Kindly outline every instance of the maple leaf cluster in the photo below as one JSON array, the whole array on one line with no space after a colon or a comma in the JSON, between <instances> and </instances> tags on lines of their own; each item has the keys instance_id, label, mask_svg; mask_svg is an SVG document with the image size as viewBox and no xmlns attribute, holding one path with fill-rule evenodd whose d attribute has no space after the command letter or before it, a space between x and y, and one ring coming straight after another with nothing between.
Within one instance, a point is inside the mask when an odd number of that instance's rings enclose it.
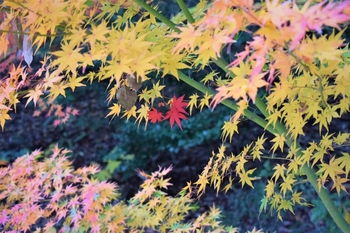
<instances>
[{"instance_id":1,"label":"maple leaf cluster","mask_svg":"<svg viewBox=\"0 0 350 233\"><path fill-rule=\"evenodd\" d=\"M61 149L56 146L52 149L50 157L42 159L43 153L38 150L18 158L13 164L6 167L0 168L1 179L0 190L0 198L3 203L0 208L1 216L0 220L3 230L8 231L12 230L19 231L32 231L35 225L40 219L44 219L43 232L49 232L53 226L59 226L60 220L65 220L62 229L77 229L81 227L85 224L87 227L92 226L92 232L99 232L100 224L98 220L99 213L106 208L108 203L118 195L115 191L116 185L108 182L102 182L98 183L93 181L89 177L99 171L96 166L85 167L74 172L70 166L71 162L67 161L67 153L70 151ZM107 225L112 223L105 222Z\"/></svg>"},{"instance_id":2,"label":"maple leaf cluster","mask_svg":"<svg viewBox=\"0 0 350 233\"><path fill-rule=\"evenodd\" d=\"M184 223L187 214L192 208L192 200L189 193L173 197L168 196L160 189L166 189L170 185L169 178L163 178L171 171L172 167L164 169L160 167L159 170L149 175L141 171L138 172L145 178L140 190L130 201L127 206L123 201L118 199L117 184L109 182L98 182L92 177L100 170L95 166L84 167L74 171L67 156L70 151L54 146L49 156L45 156L41 151L37 150L29 154L24 155L16 159L14 163L0 169L0 229L4 232L50 232L57 229L61 232L118 232L122 233L128 230L135 232L139 229L147 227L157 229L161 232L191 232L197 229L214 229L219 232L224 230L217 221L220 211L213 207L210 212L204 213L192 223Z\"/></svg>"}]
</instances>

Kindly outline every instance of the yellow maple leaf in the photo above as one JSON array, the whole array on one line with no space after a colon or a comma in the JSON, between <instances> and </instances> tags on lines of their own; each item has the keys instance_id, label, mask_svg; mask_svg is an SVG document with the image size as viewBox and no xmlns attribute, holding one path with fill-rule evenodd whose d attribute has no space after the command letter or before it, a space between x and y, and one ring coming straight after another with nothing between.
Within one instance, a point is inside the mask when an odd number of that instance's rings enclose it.
<instances>
[{"instance_id":1,"label":"yellow maple leaf","mask_svg":"<svg viewBox=\"0 0 350 233\"><path fill-rule=\"evenodd\" d=\"M210 99L212 95L210 95L206 92L204 96L200 101L199 106L201 112L203 108L205 106L209 107L209 99Z\"/></svg>"},{"instance_id":2,"label":"yellow maple leaf","mask_svg":"<svg viewBox=\"0 0 350 233\"><path fill-rule=\"evenodd\" d=\"M324 180L326 180L328 176L329 177L335 182L337 176L345 173L340 166L340 162L339 160L335 160L335 157L332 157L332 158L327 165L327 163L321 163L320 166L321 167L317 173L317 174L321 174L321 178Z\"/></svg>"},{"instance_id":3,"label":"yellow maple leaf","mask_svg":"<svg viewBox=\"0 0 350 233\"><path fill-rule=\"evenodd\" d=\"M163 73L162 77L169 73L172 74L179 82L178 71L180 69L191 68L181 60L185 59L184 58L184 54L170 54L170 52L166 58L161 61L164 62L160 67L161 68L163 68Z\"/></svg>"},{"instance_id":4,"label":"yellow maple leaf","mask_svg":"<svg viewBox=\"0 0 350 233\"><path fill-rule=\"evenodd\" d=\"M130 64L130 68L132 71L132 73L136 73L137 75L138 76L142 78L142 81L147 80L146 73L152 70L158 69L157 68L154 64L150 63L158 56L156 55L145 52L134 58L132 63ZM133 45L136 46L138 45Z\"/></svg>"},{"instance_id":5,"label":"yellow maple leaf","mask_svg":"<svg viewBox=\"0 0 350 233\"><path fill-rule=\"evenodd\" d=\"M213 71L211 72L204 77L201 81L202 82L205 84L208 84L206 83L210 81L214 82L214 77L218 75L219 73Z\"/></svg>"},{"instance_id":6,"label":"yellow maple leaf","mask_svg":"<svg viewBox=\"0 0 350 233\"><path fill-rule=\"evenodd\" d=\"M152 105L153 103L156 98L160 98L162 97L161 90L166 86L162 85L159 85L159 80L155 85L154 83L152 89L147 91L148 97L148 99L152 99L151 100ZM146 98L145 100L147 101Z\"/></svg>"},{"instance_id":7,"label":"yellow maple leaf","mask_svg":"<svg viewBox=\"0 0 350 233\"><path fill-rule=\"evenodd\" d=\"M127 120L128 121L132 115L135 119L136 117L136 106L134 106L129 110L125 110L123 116L122 114L122 118L126 116Z\"/></svg>"},{"instance_id":8,"label":"yellow maple leaf","mask_svg":"<svg viewBox=\"0 0 350 233\"><path fill-rule=\"evenodd\" d=\"M187 108L189 108L190 114L191 116L192 114L193 107L197 107L197 103L198 97L199 97L197 93L194 93L196 94L192 94L190 97L189 96L190 100L188 103Z\"/></svg>"},{"instance_id":9,"label":"yellow maple leaf","mask_svg":"<svg viewBox=\"0 0 350 233\"><path fill-rule=\"evenodd\" d=\"M283 163L281 166L280 164L278 164L272 169L276 171L274 173L272 177L273 178L275 178L275 184L280 176L281 177L284 178L285 176L284 177L284 172L286 169Z\"/></svg>"},{"instance_id":10,"label":"yellow maple leaf","mask_svg":"<svg viewBox=\"0 0 350 233\"><path fill-rule=\"evenodd\" d=\"M5 121L8 120L12 119L11 118L8 113L8 110L0 110L0 124L2 128L3 131L4 129Z\"/></svg>"},{"instance_id":11,"label":"yellow maple leaf","mask_svg":"<svg viewBox=\"0 0 350 233\"><path fill-rule=\"evenodd\" d=\"M82 77L77 78L77 77L78 76L74 75L70 77L67 84L72 90L74 92L76 87L86 86L85 85L85 84L80 83L86 78Z\"/></svg>"},{"instance_id":12,"label":"yellow maple leaf","mask_svg":"<svg viewBox=\"0 0 350 233\"><path fill-rule=\"evenodd\" d=\"M265 189L266 193L266 198L270 198L274 193L274 191L275 185L273 181L269 180L268 179L268 184L267 184Z\"/></svg>"},{"instance_id":13,"label":"yellow maple leaf","mask_svg":"<svg viewBox=\"0 0 350 233\"><path fill-rule=\"evenodd\" d=\"M142 104L140 109L137 110L138 115L135 122L138 122L138 128L139 126L143 119L144 121L145 119L145 127L144 129L146 130L148 122L148 114L150 110L148 105L146 104Z\"/></svg>"},{"instance_id":14,"label":"yellow maple leaf","mask_svg":"<svg viewBox=\"0 0 350 233\"><path fill-rule=\"evenodd\" d=\"M343 169L345 169L345 173L347 177L348 177L350 170L350 157L349 153L343 152L342 151L342 156L336 159L340 164L339 166Z\"/></svg>"},{"instance_id":15,"label":"yellow maple leaf","mask_svg":"<svg viewBox=\"0 0 350 233\"><path fill-rule=\"evenodd\" d=\"M110 109L110 111L107 115L106 117L111 116L112 114L112 119L117 115L118 117L121 111L121 107L120 104L118 104L114 103L112 107L108 108Z\"/></svg>"},{"instance_id":16,"label":"yellow maple leaf","mask_svg":"<svg viewBox=\"0 0 350 233\"><path fill-rule=\"evenodd\" d=\"M249 81L249 84L247 88L247 93L249 97L250 97L253 102L254 103L255 103L255 99L258 91L258 88L260 88L264 86L268 86L268 83L264 80L263 79L266 73L266 72L259 74L254 77L251 77Z\"/></svg>"},{"instance_id":17,"label":"yellow maple leaf","mask_svg":"<svg viewBox=\"0 0 350 233\"><path fill-rule=\"evenodd\" d=\"M199 185L197 192L197 194L200 194L204 192L205 190L205 188L209 182L206 176L204 175L199 175L199 177L198 181L195 182L195 184Z\"/></svg>"},{"instance_id":18,"label":"yellow maple leaf","mask_svg":"<svg viewBox=\"0 0 350 233\"><path fill-rule=\"evenodd\" d=\"M289 174L285 179L284 177L282 184L280 185L281 191L285 197L287 190L288 192L288 190L292 192L292 187L296 180L295 181L294 176L293 174Z\"/></svg>"},{"instance_id":19,"label":"yellow maple leaf","mask_svg":"<svg viewBox=\"0 0 350 233\"><path fill-rule=\"evenodd\" d=\"M302 158L299 156L295 156L295 158L290 162L288 166L287 173L291 171L295 174L297 174L300 169L300 167L303 163Z\"/></svg>"},{"instance_id":20,"label":"yellow maple leaf","mask_svg":"<svg viewBox=\"0 0 350 233\"><path fill-rule=\"evenodd\" d=\"M71 72L76 75L77 69L78 67L80 62L84 61L84 57L81 52L81 48L75 48L76 46L64 40L61 44L61 50L59 51L53 52L51 53L57 57L52 63L51 62L52 66L58 66L58 72L60 72L64 70L67 72Z\"/></svg>"},{"instance_id":21,"label":"yellow maple leaf","mask_svg":"<svg viewBox=\"0 0 350 233\"><path fill-rule=\"evenodd\" d=\"M57 83L59 84L54 85L51 87L49 96L52 96L54 100L57 96L61 95L65 97L66 97L65 93L65 89L69 87L68 86L62 83Z\"/></svg>"},{"instance_id":22,"label":"yellow maple leaf","mask_svg":"<svg viewBox=\"0 0 350 233\"><path fill-rule=\"evenodd\" d=\"M343 183L347 183L349 180L350 179L339 177L341 176L336 176L332 187L332 191L335 187L338 194L339 195L340 195L340 191L341 189L347 193L348 193L344 185L343 184Z\"/></svg>"},{"instance_id":23,"label":"yellow maple leaf","mask_svg":"<svg viewBox=\"0 0 350 233\"><path fill-rule=\"evenodd\" d=\"M105 35L109 33L110 31L107 26L107 22L104 20L102 20L97 26L93 24L92 25L90 32L91 32L90 34L86 36L85 41L89 43L92 49L94 49L96 44L96 41L99 41L106 42L107 40Z\"/></svg>"},{"instance_id":24,"label":"yellow maple leaf","mask_svg":"<svg viewBox=\"0 0 350 233\"><path fill-rule=\"evenodd\" d=\"M242 187L246 184L252 187L253 189L254 187L251 181L258 179L255 177L249 177L249 175L250 175L257 169L255 168L253 169L251 169L246 172L247 171L243 170L240 172L238 174L240 178L240 181L238 182L242 183Z\"/></svg>"},{"instance_id":25,"label":"yellow maple leaf","mask_svg":"<svg viewBox=\"0 0 350 233\"><path fill-rule=\"evenodd\" d=\"M221 137L224 142L229 136L230 142L231 143L233 135L235 132L238 133L238 125L239 121L234 122L230 121L225 121L223 126L222 128L222 132Z\"/></svg>"},{"instance_id":26,"label":"yellow maple leaf","mask_svg":"<svg viewBox=\"0 0 350 233\"><path fill-rule=\"evenodd\" d=\"M201 31L196 29L192 24L189 23L188 22L187 27L177 27L182 31L179 33L174 33L168 36L174 38L179 38L177 45L173 48L173 50L175 53L179 53L180 52L184 49L189 50L189 49L194 50L194 49L197 44L196 42L197 38L201 36Z\"/></svg>"},{"instance_id":27,"label":"yellow maple leaf","mask_svg":"<svg viewBox=\"0 0 350 233\"><path fill-rule=\"evenodd\" d=\"M272 150L272 154L273 152L274 154L278 147L283 153L283 150L286 139L284 136L284 134L275 134L275 137L269 142L273 142L274 143L270 150Z\"/></svg>"},{"instance_id":28,"label":"yellow maple leaf","mask_svg":"<svg viewBox=\"0 0 350 233\"><path fill-rule=\"evenodd\" d=\"M216 53L211 47L207 46L208 47L201 46L199 50L197 52L197 57L195 61L193 62L196 64L201 65L201 69L204 69L207 64L208 66L208 62L212 59L217 59L217 57Z\"/></svg>"}]
</instances>

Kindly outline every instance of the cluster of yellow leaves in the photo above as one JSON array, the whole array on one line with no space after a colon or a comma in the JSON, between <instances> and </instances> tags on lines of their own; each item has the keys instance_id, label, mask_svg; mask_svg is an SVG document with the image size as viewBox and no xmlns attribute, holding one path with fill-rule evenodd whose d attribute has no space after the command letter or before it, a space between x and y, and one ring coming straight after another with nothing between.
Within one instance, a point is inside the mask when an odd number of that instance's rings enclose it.
<instances>
[{"instance_id":1,"label":"cluster of yellow leaves","mask_svg":"<svg viewBox=\"0 0 350 233\"><path fill-rule=\"evenodd\" d=\"M235 178L239 178L239 182L243 185L241 186L248 185L253 187L252 181L259 179L261 178L252 175L256 169L252 169L246 170L245 165L249 159L255 160L256 159L261 160L260 154L261 155L264 149L263 145L266 139L262 136L253 144L247 145L242 152L237 155L230 153L230 155L225 155L226 147L224 144L220 146L217 153L213 152L212 156L202 172L199 176L199 180L194 183L198 186L198 195L202 195L205 191L207 184L212 185L218 193L219 192L225 177L229 178L227 185L223 189L226 193L232 186L233 182Z\"/></svg>"},{"instance_id":2,"label":"cluster of yellow leaves","mask_svg":"<svg viewBox=\"0 0 350 233\"><path fill-rule=\"evenodd\" d=\"M305 199L301 197L302 192L297 192L294 187L297 182L304 179L304 175L301 171L302 166L311 164L314 167L318 166L319 168L317 172L319 189L325 186L329 180L332 184L332 190L335 189L339 195L341 190L347 192L345 184L349 181L350 163L350 155L344 151L339 155L332 155L331 159L326 159L325 155L329 155L339 147L350 145L350 133L338 133L338 136L325 134L319 143L311 142L309 146L302 151L295 147L291 147L288 154L285 158L266 155L264 144L267 138L263 135L257 139L256 143L245 146L241 153L236 156L233 154L225 155L226 147L223 145L219 148L217 153L214 153L195 184L198 188L198 194L201 195L205 190L207 185L211 185L218 191L221 189L227 192L232 186L233 180L238 177L242 187L246 184L253 187L252 181L260 178L252 175L256 168L245 170L245 165L250 159L254 160L263 158L268 159L274 159L283 163L277 163L273 169L274 173L268 181L265 189L266 193L263 199L263 205L262 209L266 210L267 204L277 211L279 217L282 221L281 211L289 211L293 212L293 206L297 204L304 205L308 205ZM286 139L282 136L278 135L270 141L274 143L271 148L273 155L278 148L283 152L283 146ZM221 187L225 177L228 181L226 187Z\"/></svg>"},{"instance_id":3,"label":"cluster of yellow leaves","mask_svg":"<svg viewBox=\"0 0 350 233\"><path fill-rule=\"evenodd\" d=\"M211 94L205 93L205 94L199 101L198 99L199 97L197 93L194 93L196 94L193 94L189 97L190 99L189 103L188 101L187 109L188 107L190 111L190 115L192 115L192 111L194 107L200 109L201 112L204 107L209 107L210 104L209 101L212 96Z\"/></svg>"},{"instance_id":4,"label":"cluster of yellow leaves","mask_svg":"<svg viewBox=\"0 0 350 233\"><path fill-rule=\"evenodd\" d=\"M237 228L222 228L217 220L220 218L220 211L218 208L212 207L208 213L204 213L199 216L191 223L181 223L185 218L189 211L193 210L193 200L190 199L191 193L183 191L176 197L167 196L161 189L166 189L170 185L169 180L171 180L162 178L173 168L170 167L166 169L162 169L149 175L141 171L139 172L141 176L145 178L144 182L141 186L142 189L130 200L130 206L132 209L130 216L133 220L128 222L132 230L134 227L136 229L142 226L153 228L158 228L160 232L169 232L170 228L172 232L192 232L196 231L203 232L207 231L214 232L236 232Z\"/></svg>"},{"instance_id":5,"label":"cluster of yellow leaves","mask_svg":"<svg viewBox=\"0 0 350 233\"><path fill-rule=\"evenodd\" d=\"M344 42L339 39L342 33L341 31L337 35L331 34L326 42L324 36L319 38L308 38L302 41L301 45L304 49L291 56L297 59L300 76L289 75L286 79L281 79L273 84L276 85L271 88L271 92L267 98L267 108L270 114L268 118L268 124L276 125L277 119L282 119L288 129L288 133L295 139L300 135L304 135L303 128L310 118L315 118L315 124L319 126L320 134L323 129L329 130L328 126L332 121L333 118L339 118L345 113L349 111L349 96L350 92L349 87L350 82L349 71L350 73L349 64L343 61L342 56L344 50L338 47ZM315 61L311 64L308 64L302 61L301 57L305 57L309 53L309 60ZM325 46L325 53L320 46ZM307 53L308 48L313 48L310 52Z\"/></svg>"},{"instance_id":6,"label":"cluster of yellow leaves","mask_svg":"<svg viewBox=\"0 0 350 233\"><path fill-rule=\"evenodd\" d=\"M142 82L149 80L147 76L151 71L162 71L161 77L170 74L179 79L178 70L187 68L191 68L187 62L190 57L187 53L174 53L173 49L182 41L174 40L168 27L161 23L157 23L155 17L144 11L136 24L132 18L141 12L138 5L129 1L104 1L82 2L78 0L68 1L58 0L54 2L45 0L39 3L35 1L28 1L21 3L6 1L1 2L0 8L6 9L4 20L0 25L0 38L7 43L2 43L0 54L5 52L8 47L9 41L8 36L16 30L20 33L26 32L33 47L37 47L35 53L50 41L50 45L55 38L60 37L61 41L60 48L52 52L50 57L45 57L42 68L28 79L30 89L24 92L28 103L33 102L35 106L38 99L46 93L55 98L60 95L64 96L68 87L74 91L76 87L84 86L83 81L109 80L108 93L108 103L114 101L120 88L125 85L123 76L128 75ZM21 77L27 77L27 68L19 72L19 66L11 78L11 85L1 81L2 85L6 90L0 100L1 107L0 122L3 129L6 120L10 119L8 113L23 95L17 96L17 92L21 87L18 83ZM123 117L129 118L134 117L137 122L145 121L147 125L146 110L135 107L126 108L120 103L113 103L108 116L114 116L119 115L124 107ZM139 101L144 100L147 105L153 105L155 99L163 97L160 90L164 87L153 83L153 88L147 91L147 87L140 91L138 97ZM208 5L206 1L202 1L192 11L196 19L204 18L204 10ZM98 73L90 72L85 72L88 66L95 66L97 62L102 63ZM111 16L127 5L127 10L112 23ZM174 22L181 24L185 16L181 13L174 17ZM205 106L209 106L209 96L204 96L205 101L200 104L201 109ZM209 39L214 34L210 33L202 41ZM21 26L17 28L10 28L15 23ZM34 76L37 82L31 81ZM216 47L217 53L220 47ZM7 8L12 10L7 12Z\"/></svg>"},{"instance_id":7,"label":"cluster of yellow leaves","mask_svg":"<svg viewBox=\"0 0 350 233\"><path fill-rule=\"evenodd\" d=\"M278 164L273 168L275 171L268 183L265 196L266 202L269 201L270 205L278 211L278 216L281 220L280 210L288 210L292 211L292 206L297 203L298 204L307 205L304 199L299 196L303 193L294 191L293 188L297 180L295 179L302 174L301 171L301 166L312 164L313 168L316 164L319 168L317 172L318 178L318 188L320 189L326 185L326 182L331 181L332 185L331 190L335 189L339 195L341 190L347 193L348 192L344 184L348 182L350 168L349 159L350 157L348 153L343 152L338 155L332 155L337 148L350 145L349 144L350 133L338 133L337 136L327 134L322 136L322 138L319 143L311 142L309 146L302 151L300 151L296 148L291 148L286 158L289 162ZM278 192L276 187L279 180L281 180ZM288 191L290 199L285 199ZM327 155L331 155L331 159L327 159Z\"/></svg>"},{"instance_id":8,"label":"cluster of yellow leaves","mask_svg":"<svg viewBox=\"0 0 350 233\"><path fill-rule=\"evenodd\" d=\"M219 192L221 188L226 192L231 189L235 178L238 178L242 186L247 185L253 188L253 181L261 178L253 175L256 168L245 170L245 164L250 160L261 159L264 149L265 149L263 145L267 139L263 136L260 136L254 144L250 144L244 147L243 151L237 155L230 153L230 155L225 155L226 148L223 144L218 150L218 153L214 153L195 184L198 188L198 195L201 195L205 191L207 184L211 185ZM293 185L296 181L292 168L292 162L290 162L288 169L283 165L277 164L274 169L275 171L271 179L266 186L266 192L264 208L265 210L268 203L277 211L278 217L282 220L280 212L286 210L293 211L292 207L296 204L306 205L305 200L300 196L302 192L297 193L293 189ZM280 192L276 192L276 183L281 180L279 187ZM228 177L225 187L220 187L224 181L224 177ZM302 163L300 161L297 165L299 170ZM287 162L292 160L286 159ZM265 158L268 156L262 156Z\"/></svg>"}]
</instances>

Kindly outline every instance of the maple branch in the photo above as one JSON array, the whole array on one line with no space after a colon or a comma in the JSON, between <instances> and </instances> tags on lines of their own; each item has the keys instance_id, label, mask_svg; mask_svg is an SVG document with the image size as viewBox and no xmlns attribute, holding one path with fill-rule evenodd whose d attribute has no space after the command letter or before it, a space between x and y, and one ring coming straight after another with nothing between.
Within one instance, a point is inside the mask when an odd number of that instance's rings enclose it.
<instances>
[{"instance_id":1,"label":"maple branch","mask_svg":"<svg viewBox=\"0 0 350 233\"><path fill-rule=\"evenodd\" d=\"M288 161L292 161L292 159L290 159L279 157L262 156L261 156L259 157L261 158L273 160L279 160ZM250 155L245 155L244 158L251 159L255 158L254 157Z\"/></svg>"},{"instance_id":2,"label":"maple branch","mask_svg":"<svg viewBox=\"0 0 350 233\"><path fill-rule=\"evenodd\" d=\"M177 2L177 3L181 9L189 23L193 24L195 21L187 6L186 5L183 0L176 0Z\"/></svg>"},{"instance_id":3,"label":"maple branch","mask_svg":"<svg viewBox=\"0 0 350 233\"><path fill-rule=\"evenodd\" d=\"M8 2L10 2L14 3L23 8L33 13L38 14L29 8L23 5L23 4L16 1L11 0Z\"/></svg>"},{"instance_id":4,"label":"maple branch","mask_svg":"<svg viewBox=\"0 0 350 233\"><path fill-rule=\"evenodd\" d=\"M177 32L180 33L181 31L173 22L160 13L152 7L146 3L141 0L134 0L135 4L136 3L147 11L151 14L157 18L172 29Z\"/></svg>"},{"instance_id":5,"label":"maple branch","mask_svg":"<svg viewBox=\"0 0 350 233\"><path fill-rule=\"evenodd\" d=\"M36 31L35 36L52 37L59 37L69 35L72 33L53 34L45 34L37 33ZM9 33L17 35L31 35L31 33L25 32L21 31L23 32L16 31L6 30L0 30L0 32L5 33Z\"/></svg>"},{"instance_id":6,"label":"maple branch","mask_svg":"<svg viewBox=\"0 0 350 233\"><path fill-rule=\"evenodd\" d=\"M329 106L327 103L323 94L324 89L323 86L321 77L317 76L317 78L319 82L319 90L321 98L321 102L324 108L328 108Z\"/></svg>"},{"instance_id":7,"label":"maple branch","mask_svg":"<svg viewBox=\"0 0 350 233\"><path fill-rule=\"evenodd\" d=\"M318 187L316 174L313 168L309 165L304 165L301 169L305 174L309 183L311 184L317 193L323 204L326 208L328 212L331 216L339 228L344 232L350 232L350 226L342 215L341 213L335 205L330 196L328 189L323 187L320 190ZM303 155L301 145L297 142L294 142L289 135L286 139L286 143L291 149L291 146L295 143L296 149L296 155L299 157ZM278 130L280 135L287 132L286 128L278 121L277 121L276 126L277 132Z\"/></svg>"},{"instance_id":8,"label":"maple branch","mask_svg":"<svg viewBox=\"0 0 350 233\"><path fill-rule=\"evenodd\" d=\"M335 205L330 196L328 189L323 187L320 189L318 189L317 182L317 177L314 170L309 166L305 165L302 167L302 171L306 174L308 180L316 191L321 200L329 213L339 228L344 232L350 232L350 226L342 215L341 213ZM300 153L296 153L300 156L302 155L302 152L297 151Z\"/></svg>"}]
</instances>

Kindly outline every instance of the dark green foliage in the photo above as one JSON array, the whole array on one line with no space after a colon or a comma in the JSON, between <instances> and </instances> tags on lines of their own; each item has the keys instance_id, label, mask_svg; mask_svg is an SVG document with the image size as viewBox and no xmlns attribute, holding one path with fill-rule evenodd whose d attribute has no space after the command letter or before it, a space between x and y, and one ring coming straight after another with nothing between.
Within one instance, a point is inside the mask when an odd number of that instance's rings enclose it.
<instances>
[{"instance_id":1,"label":"dark green foliage","mask_svg":"<svg viewBox=\"0 0 350 233\"><path fill-rule=\"evenodd\" d=\"M118 148L115 152L106 154L102 159L105 163L109 160L118 160L122 155L131 154L136 155L133 163L128 162L129 166L128 169L123 171L123 180L134 174L135 168L145 169L144 165L153 157L161 153L164 156L171 156L171 154L176 154L181 150L187 150L196 146L211 142L220 138L220 130L224 122L218 120L229 116L229 112L224 108L217 108L214 113L207 109L200 114L193 116L182 122L183 128L183 132L177 127L170 129L168 122L153 124L149 123L145 132L142 124L139 128L132 122L125 122L118 120L113 124L118 128L118 132L112 136L118 141Z\"/></svg>"}]
</instances>

